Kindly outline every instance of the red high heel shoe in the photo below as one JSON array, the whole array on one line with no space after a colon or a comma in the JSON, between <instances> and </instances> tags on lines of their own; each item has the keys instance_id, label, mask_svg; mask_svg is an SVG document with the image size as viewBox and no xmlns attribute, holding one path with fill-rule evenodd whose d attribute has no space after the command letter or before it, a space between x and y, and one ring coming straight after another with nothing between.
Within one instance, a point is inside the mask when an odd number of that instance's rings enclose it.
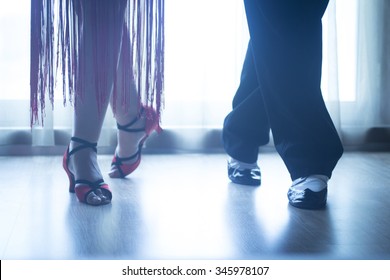
<instances>
[{"instance_id":1,"label":"red high heel shoe","mask_svg":"<svg viewBox=\"0 0 390 280\"><path fill-rule=\"evenodd\" d=\"M112 178L123 178L132 173L139 166L141 159L141 152L144 144L146 140L153 131L161 132L161 129L159 125L156 111L153 108L144 106L141 109L140 115L126 125L121 125L117 124L118 129L124 131L131 133L141 132L145 132L145 136L141 139L136 153L128 157L120 157L116 154L115 154L111 164L112 170L116 170L118 172L111 172L109 176ZM146 120L145 127L141 128L131 128L141 117L145 117ZM126 161L132 160L136 158L136 161L130 164L123 163Z\"/></svg>"},{"instance_id":2,"label":"red high heel shoe","mask_svg":"<svg viewBox=\"0 0 390 280\"><path fill-rule=\"evenodd\" d=\"M107 184L105 184L103 179L100 179L94 182L86 180L76 180L74 174L70 171L69 166L69 160L70 156L79 151L86 148L91 148L95 152L97 152L97 143L91 143L82 139L76 137L72 137L70 140L82 144L71 150L69 152L69 145L63 157L63 167L68 176L69 180L69 192L75 193L79 201L88 204L96 206L110 203L112 198L112 194ZM94 191L95 195L89 195Z\"/></svg>"}]
</instances>

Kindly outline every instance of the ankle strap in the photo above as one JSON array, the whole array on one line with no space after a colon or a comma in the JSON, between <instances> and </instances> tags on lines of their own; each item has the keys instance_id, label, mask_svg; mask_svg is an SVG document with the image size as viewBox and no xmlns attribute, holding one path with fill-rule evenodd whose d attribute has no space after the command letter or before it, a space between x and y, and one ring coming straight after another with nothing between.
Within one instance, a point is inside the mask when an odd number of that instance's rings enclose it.
<instances>
[{"instance_id":1,"label":"ankle strap","mask_svg":"<svg viewBox=\"0 0 390 280\"><path fill-rule=\"evenodd\" d=\"M141 132L145 131L145 128L141 128L131 129L130 127L137 122L140 118L141 117L138 117L142 115L144 111L144 107L142 107L140 111L139 116L136 117L131 121L127 124L125 125L119 125L121 124L117 123L117 128L120 130L128 132Z\"/></svg>"},{"instance_id":2,"label":"ankle strap","mask_svg":"<svg viewBox=\"0 0 390 280\"><path fill-rule=\"evenodd\" d=\"M75 153L80 150L87 148L91 148L94 152L97 152L97 143L92 143L87 141L80 138L74 137L72 137L71 140L72 141L80 144L82 144L73 149L69 152L69 156Z\"/></svg>"}]
</instances>

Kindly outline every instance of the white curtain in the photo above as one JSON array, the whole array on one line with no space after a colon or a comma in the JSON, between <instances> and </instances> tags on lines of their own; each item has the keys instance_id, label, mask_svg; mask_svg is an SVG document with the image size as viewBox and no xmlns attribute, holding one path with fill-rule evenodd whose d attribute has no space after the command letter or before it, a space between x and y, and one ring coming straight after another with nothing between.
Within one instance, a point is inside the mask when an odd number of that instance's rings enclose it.
<instances>
[{"instance_id":1,"label":"white curtain","mask_svg":"<svg viewBox=\"0 0 390 280\"><path fill-rule=\"evenodd\" d=\"M206 151L221 148L220 132L224 118L231 108L231 102L239 82L241 69L249 37L242 0L166 0L166 62L165 107L162 118L164 133L148 142L150 150L171 150ZM346 147L357 148L375 147L389 148L390 107L389 62L390 0L331 0L324 18L324 38L323 93L330 112ZM0 0L0 154L31 153L55 153L62 151L70 137L72 121L72 106L64 107L59 93L54 110L47 108L44 126L29 128L29 26L30 0L11 1ZM103 151L111 152L115 144L115 124L109 109L99 145Z\"/></svg>"},{"instance_id":2,"label":"white curtain","mask_svg":"<svg viewBox=\"0 0 390 280\"><path fill-rule=\"evenodd\" d=\"M354 0L340 1L332 0L329 5L325 20L324 28L328 34L324 36L326 40L324 66L328 68L323 80L328 86L323 94L328 94L327 105L337 126L346 148L371 149L389 149L390 145L390 82L389 78L390 54L389 44L390 18L390 0Z\"/></svg>"}]
</instances>

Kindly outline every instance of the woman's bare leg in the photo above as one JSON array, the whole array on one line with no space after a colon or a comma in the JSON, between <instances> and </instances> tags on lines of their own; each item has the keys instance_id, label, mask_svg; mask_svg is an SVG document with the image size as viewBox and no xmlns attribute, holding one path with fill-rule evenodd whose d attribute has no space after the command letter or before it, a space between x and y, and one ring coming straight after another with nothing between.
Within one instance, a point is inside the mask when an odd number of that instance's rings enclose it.
<instances>
[{"instance_id":1,"label":"woman's bare leg","mask_svg":"<svg viewBox=\"0 0 390 280\"><path fill-rule=\"evenodd\" d=\"M132 69L127 69L131 66L125 64L127 56L130 51L127 44L123 43L119 60L116 84L123 86L118 86L116 94L116 98L111 97L110 103L113 111L115 119L118 125L124 126L135 120L138 120L131 125L131 129L141 129L145 128L145 120L144 116L140 115L141 103L137 88L131 74ZM135 132L129 132L118 129L117 132L117 146L115 150L115 155L121 158L127 158L138 153L140 140L145 136L145 131ZM112 177L118 177L116 166L112 166L109 175ZM131 164L137 161L137 157L132 158L123 162L127 164ZM123 35L123 41L128 40L126 31Z\"/></svg>"},{"instance_id":2,"label":"woman's bare leg","mask_svg":"<svg viewBox=\"0 0 390 280\"><path fill-rule=\"evenodd\" d=\"M84 0L79 3L82 7L81 11L83 19L83 36L80 38L82 46L80 52L80 78L82 81L77 93L75 105L73 131L72 136L93 143L97 143L101 132L102 126L113 88L114 79L117 66L120 48L124 13L123 0L105 1ZM69 167L77 180L81 179L93 182L103 178L97 162L97 154L90 148L80 150L73 154L69 160ZM90 204L100 204L105 198L98 192L92 200L96 202ZM70 151L80 145L79 143L72 141L69 148Z\"/></svg>"}]
</instances>

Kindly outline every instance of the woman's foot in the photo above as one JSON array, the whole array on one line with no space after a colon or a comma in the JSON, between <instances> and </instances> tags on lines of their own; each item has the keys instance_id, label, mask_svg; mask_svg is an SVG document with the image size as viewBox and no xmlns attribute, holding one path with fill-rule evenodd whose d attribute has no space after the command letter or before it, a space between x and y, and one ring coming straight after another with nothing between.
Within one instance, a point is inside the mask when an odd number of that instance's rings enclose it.
<instances>
[{"instance_id":1,"label":"woman's foot","mask_svg":"<svg viewBox=\"0 0 390 280\"><path fill-rule=\"evenodd\" d=\"M96 143L90 143L78 138L72 137L72 140L67 151L64 156L64 168L68 175L70 180L70 191L75 192L80 201L92 205L101 205L110 203L112 196L107 184L104 183L97 161Z\"/></svg>"},{"instance_id":2,"label":"woman's foot","mask_svg":"<svg viewBox=\"0 0 390 280\"><path fill-rule=\"evenodd\" d=\"M132 118L128 117L133 121L124 124L118 123L118 132L117 130L118 143L113 160L112 159L111 169L108 175L113 178L124 178L135 170L139 166L141 158L141 153L143 145L148 136L155 130L159 129L156 113L152 108L143 107L139 115Z\"/></svg>"}]
</instances>

